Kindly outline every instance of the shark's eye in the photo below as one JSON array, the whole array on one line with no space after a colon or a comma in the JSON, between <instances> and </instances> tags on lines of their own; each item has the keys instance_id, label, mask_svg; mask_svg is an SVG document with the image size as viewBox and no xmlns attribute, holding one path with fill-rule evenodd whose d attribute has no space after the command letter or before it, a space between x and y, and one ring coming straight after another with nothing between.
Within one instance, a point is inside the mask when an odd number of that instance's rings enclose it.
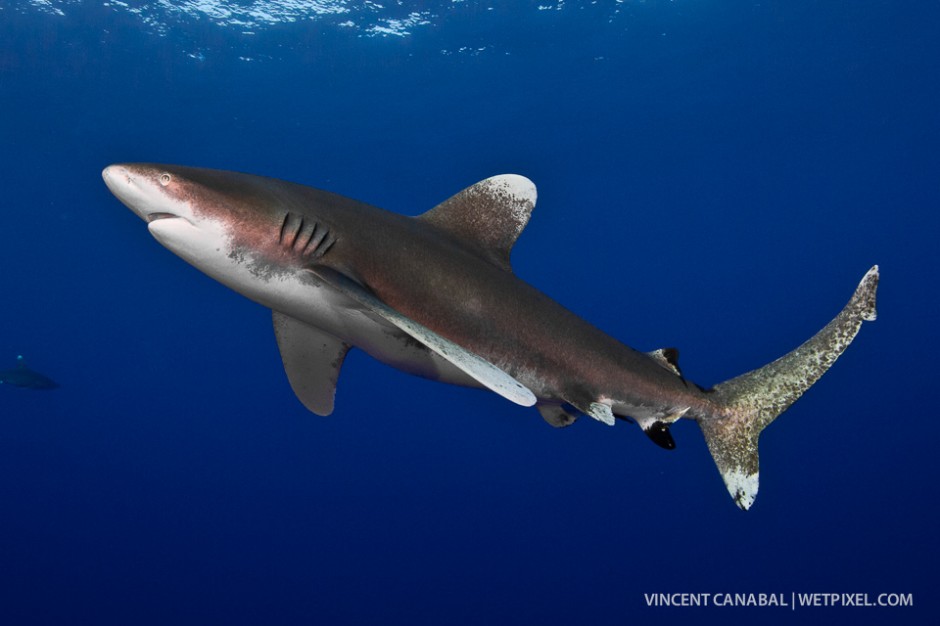
<instances>
[{"instance_id":1,"label":"shark's eye","mask_svg":"<svg viewBox=\"0 0 940 626\"><path fill-rule=\"evenodd\" d=\"M162 173L159 178L159 181L162 186L167 186L170 182L172 179L171 175L168 173Z\"/></svg>"}]
</instances>

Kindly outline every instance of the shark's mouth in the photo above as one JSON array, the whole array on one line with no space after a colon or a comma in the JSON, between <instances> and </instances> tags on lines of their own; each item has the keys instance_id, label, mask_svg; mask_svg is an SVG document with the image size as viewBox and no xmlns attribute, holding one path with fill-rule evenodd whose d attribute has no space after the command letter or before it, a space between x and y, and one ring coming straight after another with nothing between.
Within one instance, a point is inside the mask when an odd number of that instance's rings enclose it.
<instances>
[{"instance_id":1,"label":"shark's mouth","mask_svg":"<svg viewBox=\"0 0 940 626\"><path fill-rule=\"evenodd\" d=\"M172 213L166 212L155 212L147 214L146 219L148 224L158 220L165 219L179 218L180 216Z\"/></svg>"}]
</instances>

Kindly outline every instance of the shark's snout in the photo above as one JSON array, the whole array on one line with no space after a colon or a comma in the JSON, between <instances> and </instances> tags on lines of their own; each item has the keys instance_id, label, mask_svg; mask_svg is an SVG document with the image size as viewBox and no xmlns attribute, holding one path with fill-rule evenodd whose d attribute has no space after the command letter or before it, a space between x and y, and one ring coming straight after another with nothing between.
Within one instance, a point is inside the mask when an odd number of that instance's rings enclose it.
<instances>
[{"instance_id":1,"label":"shark's snout","mask_svg":"<svg viewBox=\"0 0 940 626\"><path fill-rule=\"evenodd\" d=\"M177 214L166 210L164 203L159 202L159 196L152 172L147 171L144 167L120 164L114 164L105 168L102 172L102 177L109 190L124 204L142 219L149 223L158 220L179 217Z\"/></svg>"},{"instance_id":2,"label":"shark's snout","mask_svg":"<svg viewBox=\"0 0 940 626\"><path fill-rule=\"evenodd\" d=\"M148 220L148 215L145 209L144 194L138 179L125 165L110 165L102 170L102 177L106 185L113 195L144 220Z\"/></svg>"},{"instance_id":3,"label":"shark's snout","mask_svg":"<svg viewBox=\"0 0 940 626\"><path fill-rule=\"evenodd\" d=\"M133 184L132 176L127 168L122 165L108 165L102 172L102 178L109 189L116 195L120 193L124 187Z\"/></svg>"}]
</instances>

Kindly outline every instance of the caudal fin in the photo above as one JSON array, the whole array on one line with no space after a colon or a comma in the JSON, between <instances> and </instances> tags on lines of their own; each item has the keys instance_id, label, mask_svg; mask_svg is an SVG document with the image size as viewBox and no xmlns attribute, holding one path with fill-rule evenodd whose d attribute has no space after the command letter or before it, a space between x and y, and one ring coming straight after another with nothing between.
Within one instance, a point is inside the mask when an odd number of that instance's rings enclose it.
<instances>
[{"instance_id":1,"label":"caudal fin","mask_svg":"<svg viewBox=\"0 0 940 626\"><path fill-rule=\"evenodd\" d=\"M864 321L876 320L876 293L879 277L877 264L866 273L849 302L837 317L810 339L788 354L765 366L732 379L714 387L714 397L724 415L698 419L709 448L730 494L740 508L748 510L755 500L759 484L758 439L761 431L790 406L824 374L854 339Z\"/></svg>"}]
</instances>

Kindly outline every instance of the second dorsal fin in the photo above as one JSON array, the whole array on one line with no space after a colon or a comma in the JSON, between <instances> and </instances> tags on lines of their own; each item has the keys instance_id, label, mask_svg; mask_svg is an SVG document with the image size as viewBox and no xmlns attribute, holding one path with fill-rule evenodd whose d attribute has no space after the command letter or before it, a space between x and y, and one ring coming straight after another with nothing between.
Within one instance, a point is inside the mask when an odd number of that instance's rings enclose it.
<instances>
[{"instance_id":1,"label":"second dorsal fin","mask_svg":"<svg viewBox=\"0 0 940 626\"><path fill-rule=\"evenodd\" d=\"M510 254L515 241L526 225L536 202L537 195L535 185L528 179L520 175L506 174L485 179L463 190L422 215L419 219L449 233L475 252L498 266L511 271Z\"/></svg>"},{"instance_id":2,"label":"second dorsal fin","mask_svg":"<svg viewBox=\"0 0 940 626\"><path fill-rule=\"evenodd\" d=\"M682 378L683 378L678 362L678 358L679 354L677 348L660 348L646 354L651 357L662 367Z\"/></svg>"}]
</instances>

